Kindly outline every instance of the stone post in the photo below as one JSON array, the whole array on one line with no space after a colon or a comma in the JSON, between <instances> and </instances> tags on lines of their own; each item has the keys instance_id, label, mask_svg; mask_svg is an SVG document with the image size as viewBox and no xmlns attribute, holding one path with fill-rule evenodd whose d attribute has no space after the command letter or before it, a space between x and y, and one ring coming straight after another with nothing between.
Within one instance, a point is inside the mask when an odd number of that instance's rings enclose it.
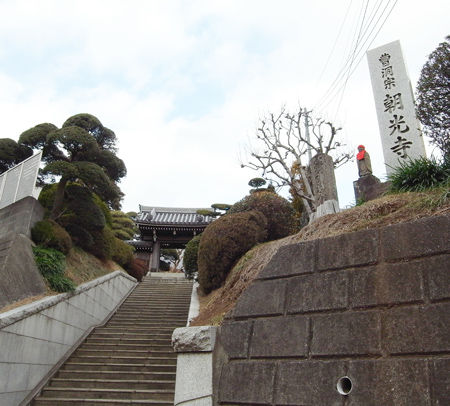
<instances>
[{"instance_id":1,"label":"stone post","mask_svg":"<svg viewBox=\"0 0 450 406\"><path fill-rule=\"evenodd\" d=\"M312 158L309 165L309 172L311 184L316 202L316 211L311 218L311 221L324 215L336 213L340 211L339 206L333 160L331 156L323 153L319 153Z\"/></svg>"},{"instance_id":2,"label":"stone post","mask_svg":"<svg viewBox=\"0 0 450 406\"><path fill-rule=\"evenodd\" d=\"M177 354L177 362L175 396L174 405L193 406L213 406L213 354L216 341L216 337L217 327L211 326L200 326L198 327L192 327L176 328L172 336L172 346Z\"/></svg>"}]
</instances>

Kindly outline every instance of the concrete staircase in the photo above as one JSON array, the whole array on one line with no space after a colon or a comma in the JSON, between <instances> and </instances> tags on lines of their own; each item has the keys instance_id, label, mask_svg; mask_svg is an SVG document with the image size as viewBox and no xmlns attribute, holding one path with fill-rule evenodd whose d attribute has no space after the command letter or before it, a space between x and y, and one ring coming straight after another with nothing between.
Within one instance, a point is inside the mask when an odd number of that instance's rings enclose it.
<instances>
[{"instance_id":1,"label":"concrete staircase","mask_svg":"<svg viewBox=\"0 0 450 406\"><path fill-rule=\"evenodd\" d=\"M95 329L72 355L31 404L36 406L93 405L173 405L175 384L176 356L171 347L171 336L174 329L186 325L192 288L192 284L184 279L174 276L158 276L153 275L144 279L105 325Z\"/></svg>"}]
</instances>

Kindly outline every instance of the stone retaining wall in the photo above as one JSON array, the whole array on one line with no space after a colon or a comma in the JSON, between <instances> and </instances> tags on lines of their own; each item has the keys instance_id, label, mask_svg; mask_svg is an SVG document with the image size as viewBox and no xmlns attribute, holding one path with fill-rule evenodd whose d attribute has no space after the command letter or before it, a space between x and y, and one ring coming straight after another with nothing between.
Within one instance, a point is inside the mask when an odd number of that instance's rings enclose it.
<instances>
[{"instance_id":1,"label":"stone retaining wall","mask_svg":"<svg viewBox=\"0 0 450 406\"><path fill-rule=\"evenodd\" d=\"M31 229L37 221L42 220L44 214L44 210L37 200L31 197L27 197L0 210L0 308L27 297L34 296L45 293L46 287L43 279L35 263L34 256L32 250L32 243L30 239L31 233Z\"/></svg>"},{"instance_id":2,"label":"stone retaining wall","mask_svg":"<svg viewBox=\"0 0 450 406\"><path fill-rule=\"evenodd\" d=\"M31 229L36 222L42 220L44 213L44 209L37 200L32 197L26 197L10 205L0 209L0 239L12 233L17 233L26 235L27 237L31 237Z\"/></svg>"},{"instance_id":3,"label":"stone retaining wall","mask_svg":"<svg viewBox=\"0 0 450 406\"><path fill-rule=\"evenodd\" d=\"M49 372L72 348L92 327L102 324L121 302L132 290L136 284L136 280L130 276L120 271L116 271L80 286L72 293L66 293L46 298L4 313L0 314L0 405L19 405Z\"/></svg>"},{"instance_id":4,"label":"stone retaining wall","mask_svg":"<svg viewBox=\"0 0 450 406\"><path fill-rule=\"evenodd\" d=\"M244 293L218 333L218 340L226 355L226 360L219 368L217 403L227 405L323 405L332 406L439 405L450 404L450 248L449 240L450 218L447 214L378 229L363 231L281 247L255 281Z\"/></svg>"}]
</instances>

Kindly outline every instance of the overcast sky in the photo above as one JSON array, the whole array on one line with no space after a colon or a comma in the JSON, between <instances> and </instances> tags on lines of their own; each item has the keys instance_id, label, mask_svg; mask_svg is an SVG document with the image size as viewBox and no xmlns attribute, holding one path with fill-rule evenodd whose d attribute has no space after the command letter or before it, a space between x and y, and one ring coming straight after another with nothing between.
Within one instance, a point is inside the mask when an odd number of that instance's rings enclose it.
<instances>
[{"instance_id":1,"label":"overcast sky","mask_svg":"<svg viewBox=\"0 0 450 406\"><path fill-rule=\"evenodd\" d=\"M22 132L39 123L50 122L59 127L71 115L87 112L94 115L115 132L119 140L119 155L125 162L129 173L120 184L125 196L122 209L137 211L139 204L161 206L206 207L213 203L234 203L249 192L248 180L261 174L240 167L239 154L254 136L259 119L268 112L277 112L284 105L293 110L300 106L309 108L342 127L341 137L355 153L357 144L364 144L371 155L375 175L383 179L385 171L365 51L393 41L400 40L414 90L422 67L428 56L449 33L450 1L329 0L325 1L277 0L136 1L0 0L0 93L1 137L17 139ZM344 94L340 91L323 102L323 98L351 52L365 10L366 41L354 62L355 71L347 81ZM354 202L352 182L357 179L356 163L352 162L337 171L337 181L341 208Z\"/></svg>"}]
</instances>

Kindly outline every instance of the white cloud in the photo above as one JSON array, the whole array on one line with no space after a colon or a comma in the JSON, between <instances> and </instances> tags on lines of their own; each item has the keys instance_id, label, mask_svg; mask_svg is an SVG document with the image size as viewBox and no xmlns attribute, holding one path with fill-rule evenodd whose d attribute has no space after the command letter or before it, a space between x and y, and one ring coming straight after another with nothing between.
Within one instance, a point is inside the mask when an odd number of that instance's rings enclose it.
<instances>
[{"instance_id":1,"label":"white cloud","mask_svg":"<svg viewBox=\"0 0 450 406\"><path fill-rule=\"evenodd\" d=\"M125 210L136 210L138 204L203 206L218 201L232 203L248 192L247 181L257 173L239 168L238 157L239 149L254 133L258 119L268 111L276 111L283 105L312 107L330 84L340 67L356 23L359 5L355 4L327 69L318 81L337 34L348 2L266 1L107 1L41 1L0 1L0 110L4 119L2 137L17 138L21 132L40 122L51 122L60 126L68 116L82 112L94 114L119 137L119 154L128 166L128 175L121 186L126 194ZM423 2L399 2L372 47L397 39L401 40L413 82L417 80L426 57L448 33L447 17L450 6L444 1L432 0L427 3L427 13L423 12ZM322 113L345 127L343 134L353 148L363 142L371 154L376 175L382 176L384 169L367 66L365 57L349 82L338 114L336 101ZM356 177L356 164L350 164L337 172L341 205L347 204L353 199L352 182Z\"/></svg>"}]
</instances>

